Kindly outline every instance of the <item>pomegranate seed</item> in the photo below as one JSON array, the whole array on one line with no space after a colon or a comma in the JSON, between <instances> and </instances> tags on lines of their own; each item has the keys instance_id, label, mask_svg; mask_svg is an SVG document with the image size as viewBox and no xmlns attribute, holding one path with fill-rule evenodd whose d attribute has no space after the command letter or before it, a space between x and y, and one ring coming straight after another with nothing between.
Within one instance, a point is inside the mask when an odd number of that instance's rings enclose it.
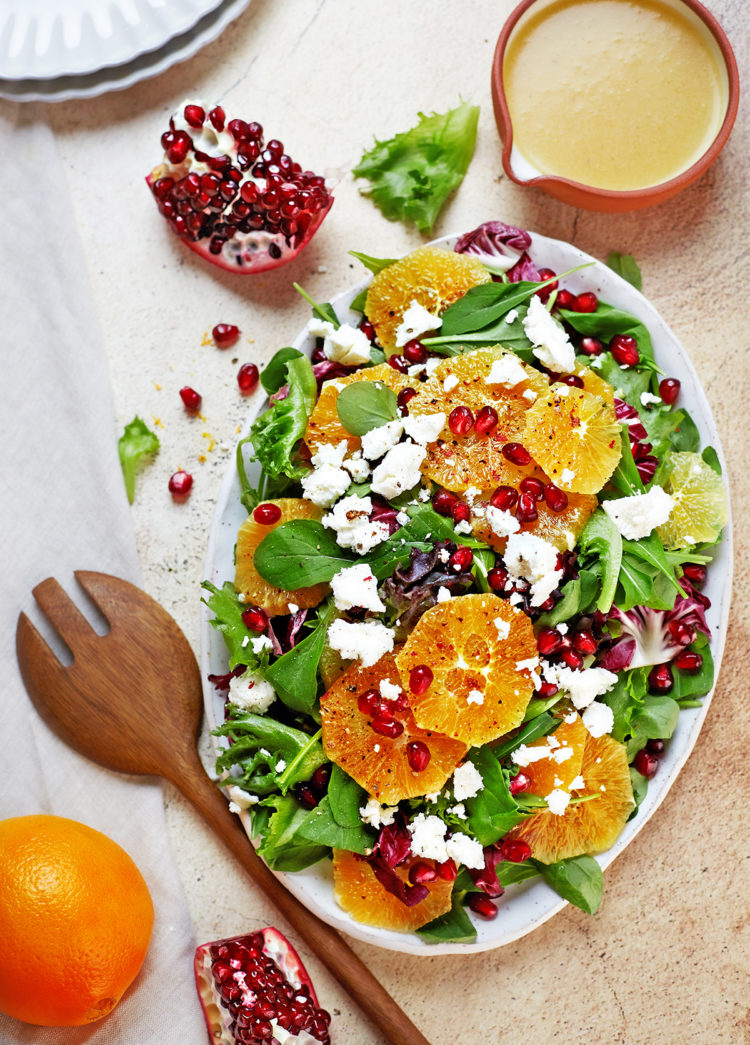
<instances>
[{"instance_id":1,"label":"pomegranate seed","mask_svg":"<svg viewBox=\"0 0 750 1045\"><path fill-rule=\"evenodd\" d=\"M549 627L543 627L539 632L536 638L538 652L543 656L549 656L556 652L561 648L562 642L562 637L556 629Z\"/></svg>"},{"instance_id":2,"label":"pomegranate seed","mask_svg":"<svg viewBox=\"0 0 750 1045\"><path fill-rule=\"evenodd\" d=\"M673 676L669 664L661 664L653 667L648 676L648 684L652 692L661 693L666 693L672 690L673 686Z\"/></svg>"},{"instance_id":3,"label":"pomegranate seed","mask_svg":"<svg viewBox=\"0 0 750 1045\"><path fill-rule=\"evenodd\" d=\"M393 701L385 700L377 694L378 699L372 702L371 717L380 721L390 722L395 719Z\"/></svg>"},{"instance_id":4,"label":"pomegranate seed","mask_svg":"<svg viewBox=\"0 0 750 1045\"><path fill-rule=\"evenodd\" d=\"M521 443L512 442L505 444L502 448L502 454L510 462L520 466L524 466L529 464L531 460L531 455Z\"/></svg>"},{"instance_id":5,"label":"pomegranate seed","mask_svg":"<svg viewBox=\"0 0 750 1045\"><path fill-rule=\"evenodd\" d=\"M397 398L397 404L402 414L408 413L407 406L411 399L417 394L417 390L411 387L406 387L399 392Z\"/></svg>"},{"instance_id":6,"label":"pomegranate seed","mask_svg":"<svg viewBox=\"0 0 750 1045\"><path fill-rule=\"evenodd\" d=\"M550 682L542 682L538 691L539 698L546 699L555 695L559 690L555 684Z\"/></svg>"},{"instance_id":7,"label":"pomegranate seed","mask_svg":"<svg viewBox=\"0 0 750 1045\"><path fill-rule=\"evenodd\" d=\"M282 512L278 505L268 503L264 503L257 506L253 512L253 520L259 524L267 526L278 522L281 517Z\"/></svg>"},{"instance_id":8,"label":"pomegranate seed","mask_svg":"<svg viewBox=\"0 0 750 1045\"><path fill-rule=\"evenodd\" d=\"M269 621L267 614L261 607L254 606L249 608L242 613L242 621L249 630L260 632L265 631Z\"/></svg>"},{"instance_id":9,"label":"pomegranate seed","mask_svg":"<svg viewBox=\"0 0 750 1045\"><path fill-rule=\"evenodd\" d=\"M683 621L670 621L667 626L669 633L676 644L684 647L689 645L695 640L695 629Z\"/></svg>"},{"instance_id":10,"label":"pomegranate seed","mask_svg":"<svg viewBox=\"0 0 750 1045\"><path fill-rule=\"evenodd\" d=\"M598 338L590 337L585 337L581 339L580 346L580 351L585 354L591 356L598 356L603 352L604 348L603 343Z\"/></svg>"},{"instance_id":11,"label":"pomegranate seed","mask_svg":"<svg viewBox=\"0 0 750 1045\"><path fill-rule=\"evenodd\" d=\"M324 793L327 789L331 774L331 767L329 763L318 767L312 775L310 783L319 792Z\"/></svg>"},{"instance_id":12,"label":"pomegranate seed","mask_svg":"<svg viewBox=\"0 0 750 1045\"><path fill-rule=\"evenodd\" d=\"M186 410L191 413L195 413L200 410L202 399L201 395L189 386L185 386L178 391Z\"/></svg>"},{"instance_id":13,"label":"pomegranate seed","mask_svg":"<svg viewBox=\"0 0 750 1045\"><path fill-rule=\"evenodd\" d=\"M318 799L312 790L308 785L301 785L297 792L297 797L303 806L309 809L315 808L318 804Z\"/></svg>"},{"instance_id":14,"label":"pomegranate seed","mask_svg":"<svg viewBox=\"0 0 750 1045\"><path fill-rule=\"evenodd\" d=\"M411 769L415 772L420 772L424 770L429 763L431 758L431 752L425 743L421 741L412 741L406 745L407 760Z\"/></svg>"},{"instance_id":15,"label":"pomegranate seed","mask_svg":"<svg viewBox=\"0 0 750 1045\"><path fill-rule=\"evenodd\" d=\"M549 612L553 609L557 601L557 599L554 594L552 594L539 605L538 610L541 613Z\"/></svg>"},{"instance_id":16,"label":"pomegranate seed","mask_svg":"<svg viewBox=\"0 0 750 1045\"><path fill-rule=\"evenodd\" d=\"M409 367L409 363L403 355L392 355L385 361L394 369L402 373L406 373Z\"/></svg>"},{"instance_id":17,"label":"pomegranate seed","mask_svg":"<svg viewBox=\"0 0 750 1045\"><path fill-rule=\"evenodd\" d=\"M544 498L549 508L556 513L561 513L568 507L568 497L566 493L551 483L545 485L544 494Z\"/></svg>"},{"instance_id":18,"label":"pomegranate seed","mask_svg":"<svg viewBox=\"0 0 750 1045\"><path fill-rule=\"evenodd\" d=\"M501 567L493 567L488 574L488 582L493 591L498 591L503 590L509 578L508 571Z\"/></svg>"},{"instance_id":19,"label":"pomegranate seed","mask_svg":"<svg viewBox=\"0 0 750 1045\"><path fill-rule=\"evenodd\" d=\"M409 880L412 884L426 884L434 882L439 878L438 873L436 869L425 861L419 859L411 867L408 874Z\"/></svg>"},{"instance_id":20,"label":"pomegranate seed","mask_svg":"<svg viewBox=\"0 0 750 1045\"><path fill-rule=\"evenodd\" d=\"M520 491L533 497L537 501L541 501L544 497L545 487L545 483L536 477L531 476L523 478L519 485Z\"/></svg>"},{"instance_id":21,"label":"pomegranate seed","mask_svg":"<svg viewBox=\"0 0 750 1045\"><path fill-rule=\"evenodd\" d=\"M648 779L654 777L659 767L659 759L653 754L648 752L645 748L638 752L634 759L633 764L637 771Z\"/></svg>"},{"instance_id":22,"label":"pomegranate seed","mask_svg":"<svg viewBox=\"0 0 750 1045\"><path fill-rule=\"evenodd\" d=\"M185 106L184 115L186 122L192 127L198 128L202 127L206 116L205 111L201 106L193 104L189 104Z\"/></svg>"},{"instance_id":23,"label":"pomegranate seed","mask_svg":"<svg viewBox=\"0 0 750 1045\"><path fill-rule=\"evenodd\" d=\"M482 435L488 434L498 425L498 415L495 409L489 406L486 406L481 408L477 414L475 422L475 430L477 434Z\"/></svg>"},{"instance_id":24,"label":"pomegranate seed","mask_svg":"<svg viewBox=\"0 0 750 1045\"><path fill-rule=\"evenodd\" d=\"M522 793L528 790L531 786L531 778L521 771L519 771L515 776L510 779L509 788L511 795Z\"/></svg>"},{"instance_id":25,"label":"pomegranate seed","mask_svg":"<svg viewBox=\"0 0 750 1045\"><path fill-rule=\"evenodd\" d=\"M245 363L239 369L237 376L237 381L239 388L243 394L249 394L256 388L259 378L259 374L258 367L252 363Z\"/></svg>"},{"instance_id":26,"label":"pomegranate seed","mask_svg":"<svg viewBox=\"0 0 750 1045\"><path fill-rule=\"evenodd\" d=\"M437 865L438 876L443 880L452 881L457 877L457 868L455 862L450 857L447 860Z\"/></svg>"},{"instance_id":27,"label":"pomegranate seed","mask_svg":"<svg viewBox=\"0 0 750 1045\"><path fill-rule=\"evenodd\" d=\"M174 134L172 143L166 151L167 157L172 164L180 164L185 158L191 145L191 139L185 132L179 131Z\"/></svg>"},{"instance_id":28,"label":"pomegranate seed","mask_svg":"<svg viewBox=\"0 0 750 1045\"><path fill-rule=\"evenodd\" d=\"M216 106L209 112L208 117L214 128L218 131L224 131L226 116L224 109L220 106Z\"/></svg>"},{"instance_id":29,"label":"pomegranate seed","mask_svg":"<svg viewBox=\"0 0 750 1045\"><path fill-rule=\"evenodd\" d=\"M476 893L472 893L469 898L468 905L473 912L488 920L494 919L498 913L498 908L495 902L485 895Z\"/></svg>"},{"instance_id":30,"label":"pomegranate seed","mask_svg":"<svg viewBox=\"0 0 750 1045\"><path fill-rule=\"evenodd\" d=\"M357 697L357 703L359 711L363 714L368 716L372 715L375 708L381 701L381 697L377 689L368 689Z\"/></svg>"},{"instance_id":31,"label":"pomegranate seed","mask_svg":"<svg viewBox=\"0 0 750 1045\"><path fill-rule=\"evenodd\" d=\"M703 658L701 654L689 650L685 650L677 655L674 659L673 663L676 668L689 674L696 674L701 670L703 663Z\"/></svg>"},{"instance_id":32,"label":"pomegranate seed","mask_svg":"<svg viewBox=\"0 0 750 1045\"><path fill-rule=\"evenodd\" d=\"M535 293L544 301L546 301L551 293L558 288L558 283L555 279L555 281L539 289ZM552 270L548 268L543 268L539 270L539 281L542 282L552 278L556 276L556 273Z\"/></svg>"},{"instance_id":33,"label":"pomegranate seed","mask_svg":"<svg viewBox=\"0 0 750 1045\"><path fill-rule=\"evenodd\" d=\"M646 745L646 749L651 753L657 755L661 755L665 748L665 742L660 739L649 739Z\"/></svg>"},{"instance_id":34,"label":"pomegranate seed","mask_svg":"<svg viewBox=\"0 0 750 1045\"><path fill-rule=\"evenodd\" d=\"M170 477L168 484L169 491L174 498L184 498L188 496L193 486L193 479L192 475L180 469Z\"/></svg>"},{"instance_id":35,"label":"pomegranate seed","mask_svg":"<svg viewBox=\"0 0 750 1045\"><path fill-rule=\"evenodd\" d=\"M623 335L617 334L609 341L609 348L613 357L618 364L623 367L635 366L640 361L640 355L636 339L628 335Z\"/></svg>"},{"instance_id":36,"label":"pomegranate seed","mask_svg":"<svg viewBox=\"0 0 750 1045\"><path fill-rule=\"evenodd\" d=\"M562 309L572 310L575 299L575 297L569 290L561 289L558 293L555 302L555 307Z\"/></svg>"},{"instance_id":37,"label":"pomegranate seed","mask_svg":"<svg viewBox=\"0 0 750 1045\"><path fill-rule=\"evenodd\" d=\"M669 405L673 404L677 399L680 393L681 387L681 383L678 379L670 378L665 378L659 384L659 393L663 402Z\"/></svg>"},{"instance_id":38,"label":"pomegranate seed","mask_svg":"<svg viewBox=\"0 0 750 1045\"><path fill-rule=\"evenodd\" d=\"M518 504L516 510L516 518L521 523L535 521L538 517L535 498L531 495L527 493L522 493L519 498Z\"/></svg>"},{"instance_id":39,"label":"pomegranate seed","mask_svg":"<svg viewBox=\"0 0 750 1045\"><path fill-rule=\"evenodd\" d=\"M223 323L219 323L213 327L212 332L213 339L217 347L224 349L232 346L238 340L240 332L236 325Z\"/></svg>"},{"instance_id":40,"label":"pomegranate seed","mask_svg":"<svg viewBox=\"0 0 750 1045\"><path fill-rule=\"evenodd\" d=\"M521 840L507 839L502 842L500 847L502 858L510 862L519 863L526 861L531 857L531 849L528 843Z\"/></svg>"},{"instance_id":41,"label":"pomegranate seed","mask_svg":"<svg viewBox=\"0 0 750 1045\"><path fill-rule=\"evenodd\" d=\"M451 555L448 562L448 567L457 572L463 572L469 569L473 562L473 551L469 548L465 546L460 546Z\"/></svg>"},{"instance_id":42,"label":"pomegranate seed","mask_svg":"<svg viewBox=\"0 0 750 1045\"><path fill-rule=\"evenodd\" d=\"M596 295L591 292L585 292L574 297L571 307L572 310L579 313L591 313L595 312L598 306L598 300Z\"/></svg>"},{"instance_id":43,"label":"pomegranate seed","mask_svg":"<svg viewBox=\"0 0 750 1045\"><path fill-rule=\"evenodd\" d=\"M452 514L453 507L458 503L458 499L457 495L447 490L439 490L432 499L432 505L435 511L440 514L446 516Z\"/></svg>"},{"instance_id":44,"label":"pomegranate seed","mask_svg":"<svg viewBox=\"0 0 750 1045\"><path fill-rule=\"evenodd\" d=\"M569 387L584 388L584 380L578 375L570 373L570 374L555 375L555 380L559 383L561 383Z\"/></svg>"},{"instance_id":45,"label":"pomegranate seed","mask_svg":"<svg viewBox=\"0 0 750 1045\"><path fill-rule=\"evenodd\" d=\"M491 496L490 501L491 505L502 510L508 510L514 507L518 500L519 495L517 490L510 486L504 485L495 489Z\"/></svg>"},{"instance_id":46,"label":"pomegranate seed","mask_svg":"<svg viewBox=\"0 0 750 1045\"><path fill-rule=\"evenodd\" d=\"M583 657L576 651L572 649L565 649L562 653L562 659L567 666L574 670L580 670L583 666Z\"/></svg>"},{"instance_id":47,"label":"pomegranate seed","mask_svg":"<svg viewBox=\"0 0 750 1045\"><path fill-rule=\"evenodd\" d=\"M471 515L471 511L468 505L462 502L458 502L451 507L451 514L454 521L456 523L469 520Z\"/></svg>"},{"instance_id":48,"label":"pomegranate seed","mask_svg":"<svg viewBox=\"0 0 750 1045\"><path fill-rule=\"evenodd\" d=\"M359 324L359 329L363 332L370 342L374 342L376 339L376 331L374 326L368 319L363 317Z\"/></svg>"},{"instance_id":49,"label":"pomegranate seed","mask_svg":"<svg viewBox=\"0 0 750 1045\"><path fill-rule=\"evenodd\" d=\"M683 564L683 574L688 581L695 587L701 587L705 582L707 575L707 569L705 565L690 563Z\"/></svg>"},{"instance_id":50,"label":"pomegranate seed","mask_svg":"<svg viewBox=\"0 0 750 1045\"><path fill-rule=\"evenodd\" d=\"M590 655L595 653L598 647L597 641L591 631L587 629L583 629L574 633L571 640L574 649L580 653L586 655Z\"/></svg>"},{"instance_id":51,"label":"pomegranate seed","mask_svg":"<svg viewBox=\"0 0 750 1045\"><path fill-rule=\"evenodd\" d=\"M449 415L448 420L448 424L451 431L456 435L465 435L469 433L474 425L474 416L471 410L465 406L458 406Z\"/></svg>"},{"instance_id":52,"label":"pomegranate seed","mask_svg":"<svg viewBox=\"0 0 750 1045\"><path fill-rule=\"evenodd\" d=\"M433 673L429 666L423 664L414 667L410 672L409 679L409 690L416 695L420 695L426 692L433 682Z\"/></svg>"},{"instance_id":53,"label":"pomegranate seed","mask_svg":"<svg viewBox=\"0 0 750 1045\"><path fill-rule=\"evenodd\" d=\"M404 724L394 719L390 720L374 719L371 724L373 731L382 736L394 739L401 735L404 730Z\"/></svg>"},{"instance_id":54,"label":"pomegranate seed","mask_svg":"<svg viewBox=\"0 0 750 1045\"><path fill-rule=\"evenodd\" d=\"M403 348L403 354L410 364L421 364L427 361L427 350L418 339L414 339L407 342Z\"/></svg>"}]
</instances>

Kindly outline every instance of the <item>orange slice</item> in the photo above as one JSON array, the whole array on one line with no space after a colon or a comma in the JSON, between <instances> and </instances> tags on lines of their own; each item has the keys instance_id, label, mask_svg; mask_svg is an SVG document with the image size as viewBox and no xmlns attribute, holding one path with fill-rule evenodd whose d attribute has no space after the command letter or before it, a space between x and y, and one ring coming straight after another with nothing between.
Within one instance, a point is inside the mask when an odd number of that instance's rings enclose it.
<instances>
[{"instance_id":1,"label":"orange slice","mask_svg":"<svg viewBox=\"0 0 750 1045\"><path fill-rule=\"evenodd\" d=\"M439 878L426 886L430 893L424 900L412 907L408 907L381 885L368 863L348 851L333 849L333 870L335 894L340 905L355 921L368 925L405 932L413 931L450 910L453 882ZM411 857L394 869L397 876L407 883L409 869L416 860ZM420 861L434 866L434 861Z\"/></svg>"},{"instance_id":2,"label":"orange slice","mask_svg":"<svg viewBox=\"0 0 750 1045\"><path fill-rule=\"evenodd\" d=\"M528 745L529 749L549 752L548 757L532 762L521 771L531 780L530 792L544 798L556 788L568 790L571 783L580 775L581 771L586 740L589 735L580 716L573 712L574 718L572 722L568 722L566 717L552 734ZM563 758L561 752L569 755Z\"/></svg>"},{"instance_id":3,"label":"orange slice","mask_svg":"<svg viewBox=\"0 0 750 1045\"><path fill-rule=\"evenodd\" d=\"M372 666L366 669L356 662L337 678L321 699L322 741L326 754L371 794L384 804L393 804L405 798L417 797L441 789L468 749L465 744L417 724L410 709L395 712L395 716L404 726L403 732L396 739L383 736L371 729L372 718L360 711L357 701L367 690L378 689L382 679L398 685L399 677L393 655L387 654ZM425 743L430 752L430 760L424 769L417 773L409 765L406 745L414 741Z\"/></svg>"},{"instance_id":4,"label":"orange slice","mask_svg":"<svg viewBox=\"0 0 750 1045\"><path fill-rule=\"evenodd\" d=\"M323 511L307 500L296 498L282 498L262 503L277 505L281 512L280 518L274 523L266 525L255 522L252 512L239 528L235 550L235 589L244 595L247 604L261 606L270 616L289 613L288 604L292 603L301 608L310 608L319 604L328 592L329 584L323 583L309 587L286 591L273 586L261 577L254 565L254 557L257 548L266 535L286 521L298 519L321 519Z\"/></svg>"},{"instance_id":5,"label":"orange slice","mask_svg":"<svg viewBox=\"0 0 750 1045\"><path fill-rule=\"evenodd\" d=\"M510 832L509 837L525 840L531 848L533 857L544 863L550 863L584 854L605 850L613 844L621 832L634 806L626 748L611 737L606 735L596 739L588 735L585 742L581 772L585 785L583 789L572 793L578 796L592 796L589 801L569 805L563 816L547 810L534 814Z\"/></svg>"},{"instance_id":6,"label":"orange slice","mask_svg":"<svg viewBox=\"0 0 750 1045\"><path fill-rule=\"evenodd\" d=\"M620 427L615 417L614 408L597 395L582 389L554 384L547 396L539 398L527 411L521 442L557 486L567 492L594 494L602 488L613 472L621 456Z\"/></svg>"},{"instance_id":7,"label":"orange slice","mask_svg":"<svg viewBox=\"0 0 750 1045\"><path fill-rule=\"evenodd\" d=\"M422 728L435 730L471 745L484 744L520 725L534 689L529 667L516 668L519 662L537 662L537 648L530 620L506 601L492 594L473 594L457 597L436 606L424 613L396 658L402 686L408 695L415 719ZM418 666L427 666L433 674L432 683L421 695L410 691L410 673Z\"/></svg>"},{"instance_id":8,"label":"orange slice","mask_svg":"<svg viewBox=\"0 0 750 1045\"><path fill-rule=\"evenodd\" d=\"M357 371L346 377L339 378L324 383L319 397L309 419L305 435L305 441L314 454L317 445L324 444L337 444L346 439L349 453L361 447L361 438L348 432L340 422L336 406L336 401L341 387L359 381L381 381L389 387L397 394L403 388L412 384L411 379L386 363Z\"/></svg>"},{"instance_id":9,"label":"orange slice","mask_svg":"<svg viewBox=\"0 0 750 1045\"><path fill-rule=\"evenodd\" d=\"M375 327L379 341L388 354L395 352L396 333L405 312L413 302L417 302L434 315L440 315L447 307L466 293L471 287L491 281L491 275L478 259L444 250L433 246L423 246L382 270L374 276L367 293L365 314Z\"/></svg>"}]
</instances>

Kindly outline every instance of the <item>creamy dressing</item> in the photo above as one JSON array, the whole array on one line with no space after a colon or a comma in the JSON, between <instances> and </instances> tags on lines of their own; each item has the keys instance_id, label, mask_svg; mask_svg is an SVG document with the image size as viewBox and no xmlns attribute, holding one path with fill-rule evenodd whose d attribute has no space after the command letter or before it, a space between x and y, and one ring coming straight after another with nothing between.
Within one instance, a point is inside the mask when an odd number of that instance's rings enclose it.
<instances>
[{"instance_id":1,"label":"creamy dressing","mask_svg":"<svg viewBox=\"0 0 750 1045\"><path fill-rule=\"evenodd\" d=\"M535 5L511 35L504 58L503 77L517 152L542 174L555 174L601 189L628 190L655 185L674 177L697 161L718 133L728 105L727 72L718 46L705 25L685 5L667 0L553 0L548 4Z\"/></svg>"}]
</instances>

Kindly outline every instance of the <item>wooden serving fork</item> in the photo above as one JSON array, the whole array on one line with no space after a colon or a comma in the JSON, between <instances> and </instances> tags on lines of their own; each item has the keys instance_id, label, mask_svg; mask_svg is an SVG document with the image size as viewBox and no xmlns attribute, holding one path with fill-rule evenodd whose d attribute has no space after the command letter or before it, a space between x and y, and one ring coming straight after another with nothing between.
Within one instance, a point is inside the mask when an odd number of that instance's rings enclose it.
<instances>
[{"instance_id":1,"label":"wooden serving fork","mask_svg":"<svg viewBox=\"0 0 750 1045\"><path fill-rule=\"evenodd\" d=\"M32 591L36 601L73 654L73 664L64 667L26 615L20 614L17 629L17 656L23 678L33 704L48 726L71 747L104 767L125 773L162 776L176 786L212 827L252 878L373 1022L389 1045L430 1045L339 934L309 911L279 882L255 852L237 818L229 810L227 801L205 772L195 749L203 710L199 668L188 641L173 618L146 593L120 578L97 572L77 571L74 576L108 621L110 631L100 637L54 578L45 579Z\"/></svg>"}]
</instances>

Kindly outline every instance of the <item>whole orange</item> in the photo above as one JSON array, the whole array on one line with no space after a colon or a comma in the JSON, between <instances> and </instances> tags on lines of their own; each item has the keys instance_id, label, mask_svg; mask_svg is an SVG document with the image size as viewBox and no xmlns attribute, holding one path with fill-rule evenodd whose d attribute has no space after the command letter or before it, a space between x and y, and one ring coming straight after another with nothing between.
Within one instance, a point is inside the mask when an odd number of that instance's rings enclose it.
<instances>
[{"instance_id":1,"label":"whole orange","mask_svg":"<svg viewBox=\"0 0 750 1045\"><path fill-rule=\"evenodd\" d=\"M109 837L77 821L50 815L28 815L0 821L0 1010L20 1020L46 1026L70 1026L90 1023L109 1014L137 974L146 954L153 924L153 905L145 881L129 855Z\"/></svg>"}]
</instances>

